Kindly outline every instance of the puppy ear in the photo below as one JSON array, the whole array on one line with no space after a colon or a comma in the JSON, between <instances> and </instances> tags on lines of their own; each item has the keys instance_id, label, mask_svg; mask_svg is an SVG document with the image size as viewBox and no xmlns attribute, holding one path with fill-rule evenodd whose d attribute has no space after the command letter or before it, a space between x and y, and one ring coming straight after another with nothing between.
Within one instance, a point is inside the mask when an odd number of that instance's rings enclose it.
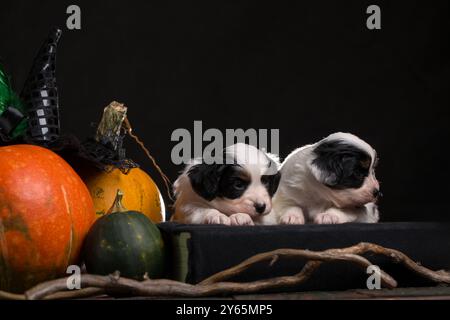
<instances>
[{"instance_id":1,"label":"puppy ear","mask_svg":"<svg viewBox=\"0 0 450 320\"><path fill-rule=\"evenodd\" d=\"M213 200L216 196L218 192L219 182L223 172L224 166L223 164L207 164L203 163L192 166L187 173L188 176L193 189L196 193L208 201Z\"/></svg>"}]
</instances>

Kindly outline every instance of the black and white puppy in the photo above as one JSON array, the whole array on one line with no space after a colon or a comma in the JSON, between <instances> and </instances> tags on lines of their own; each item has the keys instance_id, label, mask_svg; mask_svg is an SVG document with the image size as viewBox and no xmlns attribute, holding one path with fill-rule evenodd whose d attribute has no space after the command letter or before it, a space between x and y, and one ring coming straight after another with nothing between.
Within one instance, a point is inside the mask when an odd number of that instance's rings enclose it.
<instances>
[{"instance_id":1,"label":"black and white puppy","mask_svg":"<svg viewBox=\"0 0 450 320\"><path fill-rule=\"evenodd\" d=\"M267 219L268 223L291 224L302 224L309 222L320 224L333 224L349 222L378 222L379 216L376 201L380 193L379 183L375 176L375 168L377 164L377 158L376 151L368 144L354 135L347 133L334 133L319 142L296 149L285 160L281 166L281 182L273 201L274 205L273 213Z\"/></svg>"},{"instance_id":2,"label":"black and white puppy","mask_svg":"<svg viewBox=\"0 0 450 320\"><path fill-rule=\"evenodd\" d=\"M184 223L197 224L251 225L259 223L262 217L270 213L272 209L272 197L276 191L280 180L279 161L275 156L268 154L250 145L240 143L224 148L222 160L211 164L205 163L204 159L195 159L188 164L183 172L174 183L174 192L176 197L175 210L172 220Z\"/></svg>"}]
</instances>

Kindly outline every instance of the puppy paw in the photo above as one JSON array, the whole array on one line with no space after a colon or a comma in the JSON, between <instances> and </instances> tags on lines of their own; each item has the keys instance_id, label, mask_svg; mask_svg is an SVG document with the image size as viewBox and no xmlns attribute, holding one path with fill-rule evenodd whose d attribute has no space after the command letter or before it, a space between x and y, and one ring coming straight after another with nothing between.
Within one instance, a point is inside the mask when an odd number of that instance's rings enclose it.
<instances>
[{"instance_id":1,"label":"puppy paw","mask_svg":"<svg viewBox=\"0 0 450 320\"><path fill-rule=\"evenodd\" d=\"M332 213L326 212L325 212L318 214L314 219L314 223L317 224L338 224L343 223L346 221L341 221L341 219L339 215Z\"/></svg>"},{"instance_id":2,"label":"puppy paw","mask_svg":"<svg viewBox=\"0 0 450 320\"><path fill-rule=\"evenodd\" d=\"M203 223L206 224L217 224L230 225L230 218L227 216L219 212L211 212L213 213L208 213L205 217Z\"/></svg>"},{"instance_id":3,"label":"puppy paw","mask_svg":"<svg viewBox=\"0 0 450 320\"><path fill-rule=\"evenodd\" d=\"M300 225L305 224L305 219L303 214L298 212L296 212L288 211L280 217L279 223L281 224Z\"/></svg>"},{"instance_id":4,"label":"puppy paw","mask_svg":"<svg viewBox=\"0 0 450 320\"><path fill-rule=\"evenodd\" d=\"M237 214L233 214L229 217L231 225L237 226L250 225L254 225L254 223L252 219L248 214L242 213L235 213Z\"/></svg>"},{"instance_id":5,"label":"puppy paw","mask_svg":"<svg viewBox=\"0 0 450 320\"><path fill-rule=\"evenodd\" d=\"M373 203L370 203L365 205L366 211L366 219L364 219L364 222L373 223L375 223L379 221L380 217L379 211L377 205Z\"/></svg>"}]
</instances>

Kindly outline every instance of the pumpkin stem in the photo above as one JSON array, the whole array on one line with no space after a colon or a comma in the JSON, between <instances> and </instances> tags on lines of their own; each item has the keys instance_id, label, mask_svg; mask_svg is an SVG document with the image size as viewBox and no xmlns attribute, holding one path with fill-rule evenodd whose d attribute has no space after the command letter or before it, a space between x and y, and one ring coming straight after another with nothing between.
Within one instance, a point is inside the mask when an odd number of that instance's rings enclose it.
<instances>
[{"instance_id":1,"label":"pumpkin stem","mask_svg":"<svg viewBox=\"0 0 450 320\"><path fill-rule=\"evenodd\" d=\"M122 140L121 137L121 132L122 124L126 116L127 108L123 104L113 101L108 106L104 108L103 116L98 126L95 138L97 142L98 142L115 150L121 149Z\"/></svg>"},{"instance_id":2,"label":"pumpkin stem","mask_svg":"<svg viewBox=\"0 0 450 320\"><path fill-rule=\"evenodd\" d=\"M123 192L119 189L118 188L114 202L112 206L108 211L107 214L119 212L124 212L128 211L122 204Z\"/></svg>"}]
</instances>

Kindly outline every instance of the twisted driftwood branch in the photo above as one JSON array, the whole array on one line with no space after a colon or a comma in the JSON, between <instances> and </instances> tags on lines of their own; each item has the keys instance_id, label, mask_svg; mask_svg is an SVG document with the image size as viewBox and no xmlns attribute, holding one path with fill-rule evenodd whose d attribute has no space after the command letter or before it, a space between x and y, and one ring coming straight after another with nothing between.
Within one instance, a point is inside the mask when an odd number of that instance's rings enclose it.
<instances>
[{"instance_id":1,"label":"twisted driftwood branch","mask_svg":"<svg viewBox=\"0 0 450 320\"><path fill-rule=\"evenodd\" d=\"M126 296L153 296L176 297L201 297L219 295L244 294L260 292L269 289L294 287L308 280L317 268L324 262L337 261L347 261L355 264L365 269L372 263L361 255L369 252L386 256L397 263L401 263L408 269L425 278L438 283L450 284L450 273L442 270L434 271L420 265L401 252L396 250L369 243L361 243L351 247L340 249L331 249L323 251L314 251L294 249L280 249L269 252L258 254L233 267L218 273L208 278L196 285L165 279L148 279L140 282L135 280L121 278L118 272L108 276L104 276L85 274L81 275L81 290L67 290L67 278L58 279L40 284L29 290L23 295L12 294L0 291L0 298L9 299L56 299L90 297L106 294ZM304 258L308 260L300 272L292 276L284 276L243 283L223 281L243 272L257 263L269 261L272 266L280 257L299 258ZM397 282L389 275L381 270L380 278L383 286L389 288L397 287Z\"/></svg>"},{"instance_id":2,"label":"twisted driftwood branch","mask_svg":"<svg viewBox=\"0 0 450 320\"><path fill-rule=\"evenodd\" d=\"M254 264L265 261L276 259L283 257L297 258L302 257L311 260L318 260L322 262L342 260L354 262L362 267L366 268L371 263L360 255L367 253L373 253L386 256L397 263L402 263L408 269L421 276L434 282L450 284L450 273L443 270L438 271L434 271L422 266L411 259L406 255L398 250L387 248L371 243L363 242L347 248L337 249L329 249L321 252L315 251L291 249L279 249L272 251L255 255L239 264L221 272L217 273L202 281L200 284L208 284L225 280L236 275L240 274ZM381 279L387 287L396 287L396 282L387 274L381 271Z\"/></svg>"}]
</instances>

